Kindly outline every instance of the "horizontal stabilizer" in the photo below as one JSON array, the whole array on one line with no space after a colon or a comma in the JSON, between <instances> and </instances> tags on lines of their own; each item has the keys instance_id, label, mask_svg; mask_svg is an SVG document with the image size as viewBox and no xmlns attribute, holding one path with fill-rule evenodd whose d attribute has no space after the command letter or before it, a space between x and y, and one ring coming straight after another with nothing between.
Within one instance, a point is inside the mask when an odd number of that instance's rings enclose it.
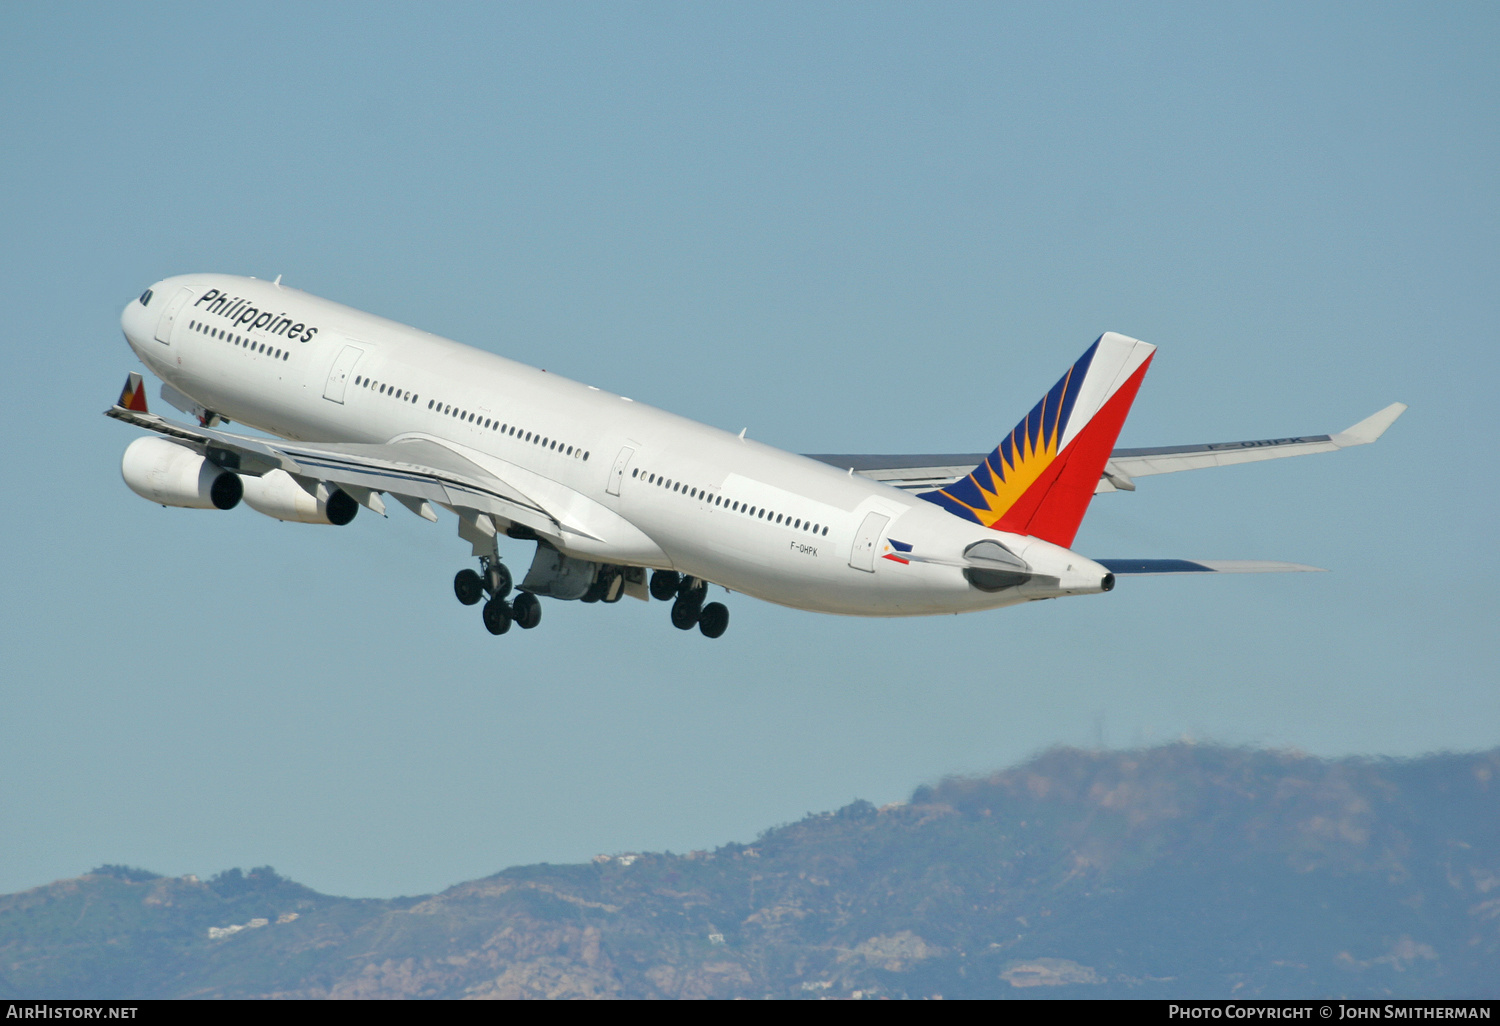
<instances>
[{"instance_id":1,"label":"horizontal stabilizer","mask_svg":"<svg viewBox=\"0 0 1500 1026\"><path fill-rule=\"evenodd\" d=\"M1326 572L1323 568L1287 562L1248 560L1125 559L1097 559L1098 563L1115 575L1153 575L1199 573L1255 573L1278 572Z\"/></svg>"}]
</instances>

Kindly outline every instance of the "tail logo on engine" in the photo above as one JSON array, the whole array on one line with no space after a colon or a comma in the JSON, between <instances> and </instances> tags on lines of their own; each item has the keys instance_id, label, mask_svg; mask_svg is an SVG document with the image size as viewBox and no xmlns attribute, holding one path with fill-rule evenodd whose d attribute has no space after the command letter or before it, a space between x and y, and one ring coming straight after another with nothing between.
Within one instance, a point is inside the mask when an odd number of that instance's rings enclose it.
<instances>
[{"instance_id":1,"label":"tail logo on engine","mask_svg":"<svg viewBox=\"0 0 1500 1026\"><path fill-rule=\"evenodd\" d=\"M141 374L132 371L128 377L117 404L121 408L141 413L148 413L144 382Z\"/></svg>"}]
</instances>

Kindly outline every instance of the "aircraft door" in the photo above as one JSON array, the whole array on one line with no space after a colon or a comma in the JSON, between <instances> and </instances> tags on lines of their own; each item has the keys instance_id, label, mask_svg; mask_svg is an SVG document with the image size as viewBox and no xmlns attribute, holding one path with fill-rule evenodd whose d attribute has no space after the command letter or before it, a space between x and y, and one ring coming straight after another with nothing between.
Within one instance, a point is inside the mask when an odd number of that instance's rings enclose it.
<instances>
[{"instance_id":1,"label":"aircraft door","mask_svg":"<svg viewBox=\"0 0 1500 1026\"><path fill-rule=\"evenodd\" d=\"M636 450L632 447L627 445L622 448L613 466L606 489L609 494L619 497L624 476Z\"/></svg>"},{"instance_id":2,"label":"aircraft door","mask_svg":"<svg viewBox=\"0 0 1500 1026\"><path fill-rule=\"evenodd\" d=\"M890 521L889 517L872 511L865 518L854 540L849 561L849 566L862 571L874 573L875 552L883 531Z\"/></svg>"},{"instance_id":3,"label":"aircraft door","mask_svg":"<svg viewBox=\"0 0 1500 1026\"><path fill-rule=\"evenodd\" d=\"M348 381L356 364L363 354L363 350L357 346L347 345L342 350L333 365L324 390L324 398L339 404L343 403Z\"/></svg>"},{"instance_id":4,"label":"aircraft door","mask_svg":"<svg viewBox=\"0 0 1500 1026\"><path fill-rule=\"evenodd\" d=\"M163 312L158 322L155 333L156 340L164 344L170 345L172 332L176 317L192 294L192 290L188 288L182 288L176 294Z\"/></svg>"}]
</instances>

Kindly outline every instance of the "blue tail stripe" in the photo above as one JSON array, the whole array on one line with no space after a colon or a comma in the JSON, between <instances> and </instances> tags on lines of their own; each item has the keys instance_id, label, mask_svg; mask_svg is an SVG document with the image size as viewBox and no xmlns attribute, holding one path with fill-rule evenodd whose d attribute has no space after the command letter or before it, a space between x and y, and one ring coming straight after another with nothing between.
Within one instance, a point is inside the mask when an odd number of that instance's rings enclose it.
<instances>
[{"instance_id":1,"label":"blue tail stripe","mask_svg":"<svg viewBox=\"0 0 1500 1026\"><path fill-rule=\"evenodd\" d=\"M1035 406L1026 418L1026 451L1031 451L1041 446L1044 441L1041 429L1042 421L1042 409L1045 399Z\"/></svg>"},{"instance_id":2,"label":"blue tail stripe","mask_svg":"<svg viewBox=\"0 0 1500 1026\"><path fill-rule=\"evenodd\" d=\"M934 491L921 494L921 498L933 503L960 517L976 523L982 523L973 511L951 498L943 491Z\"/></svg>"},{"instance_id":3,"label":"blue tail stripe","mask_svg":"<svg viewBox=\"0 0 1500 1026\"><path fill-rule=\"evenodd\" d=\"M1063 400L1062 410L1059 419L1060 430L1065 431L1073 408L1089 369L1093 357L1103 336L1101 335L1074 365L1069 374L1064 376L1068 384Z\"/></svg>"},{"instance_id":4,"label":"blue tail stripe","mask_svg":"<svg viewBox=\"0 0 1500 1026\"><path fill-rule=\"evenodd\" d=\"M1074 407L1103 336L1100 336L1085 352L971 474L941 490L919 493L921 497L973 522L984 523L970 508L989 510L990 502L981 490L997 493L1006 480L1006 468L1020 465L1029 453L1052 444L1060 446Z\"/></svg>"},{"instance_id":5,"label":"blue tail stripe","mask_svg":"<svg viewBox=\"0 0 1500 1026\"><path fill-rule=\"evenodd\" d=\"M972 477L965 477L943 489L949 496L969 506L980 508L988 508L988 503L979 490Z\"/></svg>"},{"instance_id":6,"label":"blue tail stripe","mask_svg":"<svg viewBox=\"0 0 1500 1026\"><path fill-rule=\"evenodd\" d=\"M996 451L1001 457L1003 461L1003 465L999 468L1001 478L1004 479L1004 465L1015 466L1016 462L1012 439L1012 435L1007 435L1002 441Z\"/></svg>"},{"instance_id":7,"label":"blue tail stripe","mask_svg":"<svg viewBox=\"0 0 1500 1026\"><path fill-rule=\"evenodd\" d=\"M986 459L984 466L990 475L992 485L997 485L1006 479L999 449L997 447Z\"/></svg>"},{"instance_id":8,"label":"blue tail stripe","mask_svg":"<svg viewBox=\"0 0 1500 1026\"><path fill-rule=\"evenodd\" d=\"M1062 424L1059 418L1059 412L1066 389L1069 383L1069 375L1064 375L1048 393L1045 399L1044 428L1047 433L1049 442L1060 429Z\"/></svg>"}]
</instances>

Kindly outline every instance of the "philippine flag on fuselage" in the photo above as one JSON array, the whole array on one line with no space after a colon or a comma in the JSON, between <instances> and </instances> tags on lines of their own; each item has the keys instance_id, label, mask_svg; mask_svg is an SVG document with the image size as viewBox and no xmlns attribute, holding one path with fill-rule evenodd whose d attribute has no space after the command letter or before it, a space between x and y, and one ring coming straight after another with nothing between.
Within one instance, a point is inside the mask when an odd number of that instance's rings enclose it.
<instances>
[{"instance_id":1,"label":"philippine flag on fuselage","mask_svg":"<svg viewBox=\"0 0 1500 1026\"><path fill-rule=\"evenodd\" d=\"M899 563L909 565L910 560L903 557L903 554L912 552L913 545L891 539L887 539L888 552L883 553L883 558Z\"/></svg>"}]
</instances>

